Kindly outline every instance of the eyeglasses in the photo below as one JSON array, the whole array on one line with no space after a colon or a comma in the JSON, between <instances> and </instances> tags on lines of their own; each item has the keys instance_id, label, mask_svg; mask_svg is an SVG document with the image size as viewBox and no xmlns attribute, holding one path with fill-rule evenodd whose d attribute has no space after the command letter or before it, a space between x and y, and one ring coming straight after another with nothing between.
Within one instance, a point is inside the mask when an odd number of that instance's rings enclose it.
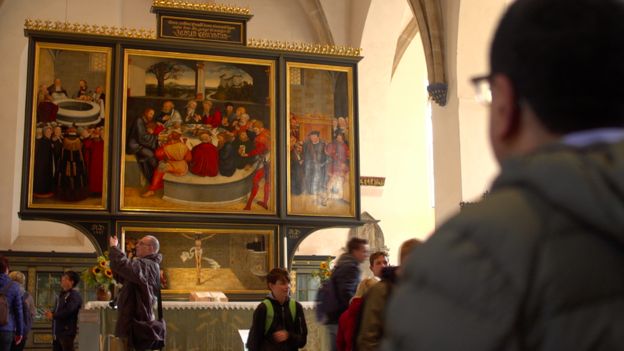
<instances>
[{"instance_id":1,"label":"eyeglasses","mask_svg":"<svg viewBox=\"0 0 624 351\"><path fill-rule=\"evenodd\" d=\"M492 75L487 75L485 76L478 76L471 79L471 83L473 84L475 91L475 99L480 103L485 105L489 105L492 101L491 82Z\"/></svg>"}]
</instances>

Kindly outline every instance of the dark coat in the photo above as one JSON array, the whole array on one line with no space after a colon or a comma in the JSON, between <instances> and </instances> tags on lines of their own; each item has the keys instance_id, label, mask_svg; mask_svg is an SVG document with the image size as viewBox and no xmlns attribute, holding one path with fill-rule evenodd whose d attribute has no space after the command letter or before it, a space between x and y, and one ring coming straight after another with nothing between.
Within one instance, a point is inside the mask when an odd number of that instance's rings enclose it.
<instances>
[{"instance_id":1,"label":"dark coat","mask_svg":"<svg viewBox=\"0 0 624 351\"><path fill-rule=\"evenodd\" d=\"M482 351L527 350L545 351L568 350L624 350L624 141L613 144L598 143L582 147L574 147L561 144L548 145L532 154L505 161L489 195L482 202L467 206L456 216L440 227L426 243L414 249L407 260L404 273L390 300L383 350L478 350Z\"/></svg>"},{"instance_id":2,"label":"dark coat","mask_svg":"<svg viewBox=\"0 0 624 351\"><path fill-rule=\"evenodd\" d=\"M360 323L356 337L357 351L364 351L379 350L382 339L384 335L384 323L386 319L386 309L388 300L397 281L397 271L398 267L385 267L382 272L381 281L372 286L365 295L362 310Z\"/></svg>"},{"instance_id":3,"label":"dark coat","mask_svg":"<svg viewBox=\"0 0 624 351\"><path fill-rule=\"evenodd\" d=\"M265 328L267 308L264 303L260 303L254 311L252 325L249 332L249 336L246 345L249 351L295 351L305 346L307 339L307 327L303 309L300 303L296 302L296 320L291 316L288 298L281 306L277 300L267 297L273 306L274 314L273 321L267 333L265 335ZM280 330L286 330L289 334L289 338L284 342L277 344L272 338L272 334Z\"/></svg>"},{"instance_id":4,"label":"dark coat","mask_svg":"<svg viewBox=\"0 0 624 351\"><path fill-rule=\"evenodd\" d=\"M57 299L55 307L53 311L53 334L58 337L76 336L78 329L78 316L82 303L82 298L79 291L75 289L71 289L67 291L61 291Z\"/></svg>"},{"instance_id":5,"label":"dark coat","mask_svg":"<svg viewBox=\"0 0 624 351\"><path fill-rule=\"evenodd\" d=\"M116 279L116 281L124 285L119 292L117 300L118 310L118 318L115 330L115 335L119 337L128 337L131 322L134 318L139 321L149 321L155 319L152 307L156 304L155 290L159 288L160 270L160 263L163 257L159 254L153 254L140 258L128 259L125 254L116 247L109 247L110 266Z\"/></svg>"},{"instance_id":6,"label":"dark coat","mask_svg":"<svg viewBox=\"0 0 624 351\"><path fill-rule=\"evenodd\" d=\"M337 324L341 314L348 308L350 300L355 294L361 275L358 261L350 253L344 253L337 260L336 265L332 273L331 278L335 284L339 308L337 312L328 314L328 319L327 324Z\"/></svg>"}]
</instances>

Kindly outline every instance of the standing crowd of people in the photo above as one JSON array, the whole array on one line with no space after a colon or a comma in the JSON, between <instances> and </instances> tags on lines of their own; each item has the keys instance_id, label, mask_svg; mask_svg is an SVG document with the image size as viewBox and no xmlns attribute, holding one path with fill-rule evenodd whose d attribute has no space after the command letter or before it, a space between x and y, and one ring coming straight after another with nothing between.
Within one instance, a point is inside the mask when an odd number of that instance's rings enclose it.
<instances>
[{"instance_id":1,"label":"standing crowd of people","mask_svg":"<svg viewBox=\"0 0 624 351\"><path fill-rule=\"evenodd\" d=\"M19 271L9 271L9 260L5 257L0 255L0 296L4 297L0 301L0 351L22 351L26 343L28 334L37 315L37 309L33 298L25 287L26 280L23 273ZM43 316L52 322L52 332L53 340L52 347L54 351L75 351L74 341L78 331L78 315L82 305L81 293L75 287L80 281L79 273L69 270L63 273L60 280L61 290L55 301L54 307L50 310L43 311Z\"/></svg>"}]
</instances>

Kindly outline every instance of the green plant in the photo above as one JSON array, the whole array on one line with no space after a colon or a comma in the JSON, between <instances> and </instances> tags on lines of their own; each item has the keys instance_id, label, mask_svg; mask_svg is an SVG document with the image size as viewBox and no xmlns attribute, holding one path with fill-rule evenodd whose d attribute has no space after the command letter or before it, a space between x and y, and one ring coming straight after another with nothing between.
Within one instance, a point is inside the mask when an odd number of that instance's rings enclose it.
<instances>
[{"instance_id":1,"label":"green plant","mask_svg":"<svg viewBox=\"0 0 624 351\"><path fill-rule=\"evenodd\" d=\"M88 287L104 287L108 288L112 284L116 283L113 277L113 273L110 267L110 261L108 256L108 252L104 252L104 254L97 257L97 261L95 265L89 268L85 269L82 273L82 278L85 283Z\"/></svg>"}]
</instances>

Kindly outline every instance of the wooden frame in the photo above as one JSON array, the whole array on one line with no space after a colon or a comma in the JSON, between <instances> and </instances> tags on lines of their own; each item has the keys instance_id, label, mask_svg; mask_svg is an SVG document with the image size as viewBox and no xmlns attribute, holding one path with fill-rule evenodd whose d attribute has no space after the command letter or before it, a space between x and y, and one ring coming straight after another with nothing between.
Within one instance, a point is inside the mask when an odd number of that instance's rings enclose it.
<instances>
[{"instance_id":1,"label":"wooden frame","mask_svg":"<svg viewBox=\"0 0 624 351\"><path fill-rule=\"evenodd\" d=\"M221 213L275 214L275 162L271 163L271 155L275 155L275 62L271 60L127 49L124 55L124 83L122 135L121 182L120 206L122 210ZM148 121L148 108L152 110L153 118ZM175 140L176 131L181 135Z\"/></svg>"},{"instance_id":2,"label":"wooden frame","mask_svg":"<svg viewBox=\"0 0 624 351\"><path fill-rule=\"evenodd\" d=\"M355 190L356 184L355 157L353 147L355 143L353 83L353 67L293 62L286 62L287 92L286 97L288 122L287 126L288 132L287 181L288 215L355 217L356 199Z\"/></svg>"},{"instance_id":3,"label":"wooden frame","mask_svg":"<svg viewBox=\"0 0 624 351\"><path fill-rule=\"evenodd\" d=\"M90 209L103 210L107 208L108 184L109 129L112 48L103 46L77 45L37 42L35 48L33 85L29 157L28 208L74 209ZM66 82L72 82L72 86L65 86Z\"/></svg>"},{"instance_id":4,"label":"wooden frame","mask_svg":"<svg viewBox=\"0 0 624 351\"><path fill-rule=\"evenodd\" d=\"M168 294L187 294L197 291L220 291L228 294L259 294L266 291L266 274L276 266L275 255L277 249L277 226L228 226L211 224L182 226L174 223L157 227L149 226L143 223L125 223L120 225L121 244L128 256L132 258L135 241L146 235L154 235L160 241L160 253L164 256L161 265L166 280L163 293Z\"/></svg>"}]
</instances>

